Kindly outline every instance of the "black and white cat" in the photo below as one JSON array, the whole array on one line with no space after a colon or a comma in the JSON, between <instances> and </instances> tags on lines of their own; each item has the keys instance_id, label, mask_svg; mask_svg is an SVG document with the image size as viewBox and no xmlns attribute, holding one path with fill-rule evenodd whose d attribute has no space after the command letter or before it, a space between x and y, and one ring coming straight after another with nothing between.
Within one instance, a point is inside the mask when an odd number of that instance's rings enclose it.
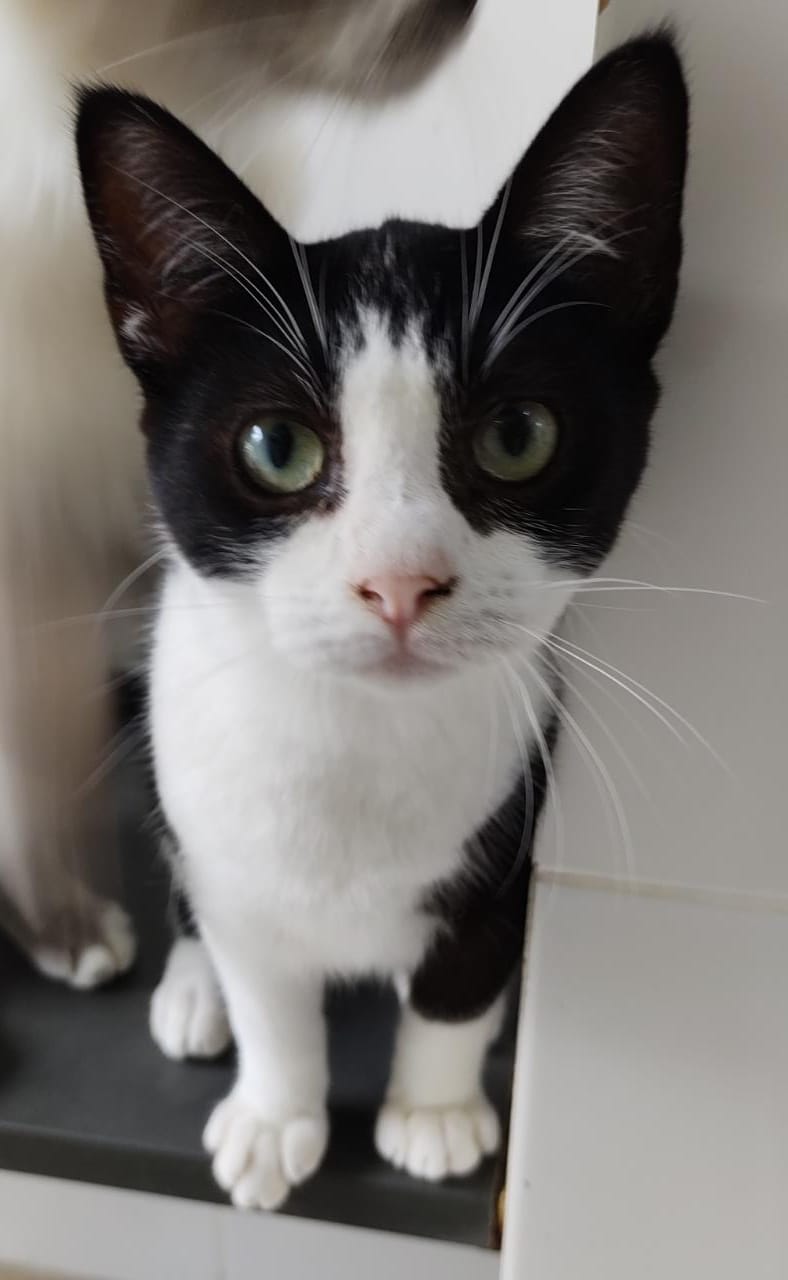
<instances>
[{"instance_id":1,"label":"black and white cat","mask_svg":"<svg viewBox=\"0 0 788 1280\"><path fill-rule=\"evenodd\" d=\"M324 983L369 973L398 977L408 994L376 1142L384 1157L428 1179L467 1172L498 1143L497 1119L482 1093L481 1068L522 948L532 836L547 777L559 693L539 651L574 592L609 552L644 466L658 386L650 364L673 312L680 258L688 106L680 65L669 39L656 35L627 45L590 70L549 120L478 227L466 232L399 221L309 247L293 241L233 174L181 124L148 101L106 88L82 96L77 140L87 205L105 270L107 299L121 350L142 386L150 475L170 555L153 652L151 711L157 776L164 810L178 841L184 883L223 994L239 1053L238 1082L210 1119L205 1136L218 1180L237 1204L274 1207L319 1165L328 1138ZM203 966L202 998L214 1001L208 958L194 949L189 964Z\"/></svg>"}]
</instances>

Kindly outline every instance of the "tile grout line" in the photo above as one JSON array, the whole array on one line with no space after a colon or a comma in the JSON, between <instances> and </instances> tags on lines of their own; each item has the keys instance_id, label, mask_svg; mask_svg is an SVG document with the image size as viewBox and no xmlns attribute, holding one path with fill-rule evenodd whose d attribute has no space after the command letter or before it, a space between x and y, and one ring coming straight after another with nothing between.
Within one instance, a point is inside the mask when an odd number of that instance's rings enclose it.
<instances>
[{"instance_id":1,"label":"tile grout line","mask_svg":"<svg viewBox=\"0 0 788 1280\"><path fill-rule=\"evenodd\" d=\"M612 893L622 896L644 898L783 915L788 915L788 895L753 891L717 889L661 882L633 881L597 873L543 868L536 866L536 882L543 885Z\"/></svg>"}]
</instances>

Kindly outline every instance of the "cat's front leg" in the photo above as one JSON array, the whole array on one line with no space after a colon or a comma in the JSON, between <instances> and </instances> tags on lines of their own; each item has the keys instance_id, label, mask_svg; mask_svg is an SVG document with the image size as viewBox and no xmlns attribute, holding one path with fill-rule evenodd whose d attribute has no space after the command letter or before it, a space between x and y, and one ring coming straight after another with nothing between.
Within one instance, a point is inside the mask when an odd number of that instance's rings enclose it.
<instances>
[{"instance_id":1,"label":"cat's front leg","mask_svg":"<svg viewBox=\"0 0 788 1280\"><path fill-rule=\"evenodd\" d=\"M403 1013L387 1097L378 1117L375 1137L378 1150L385 1159L414 1176L435 1181L472 1172L486 1155L496 1152L500 1141L500 1127L497 1115L483 1092L482 1075L487 1049L500 1029L504 1001L500 997L485 1013L466 1022L450 1023L424 1017L408 1003Z\"/></svg>"},{"instance_id":2,"label":"cat's front leg","mask_svg":"<svg viewBox=\"0 0 788 1280\"><path fill-rule=\"evenodd\" d=\"M202 940L195 936L182 935L175 938L168 957L163 975L152 996L149 1013L149 1026L153 1040L166 1056L174 1060L215 1058L224 1053L231 1043L231 1033L222 996L212 963Z\"/></svg>"},{"instance_id":3,"label":"cat's front leg","mask_svg":"<svg viewBox=\"0 0 788 1280\"><path fill-rule=\"evenodd\" d=\"M411 979L397 1041L388 1094L376 1126L376 1143L382 1156L413 1175L433 1180L470 1173L485 1156L496 1151L501 1137L498 1118L484 1094L482 1080L486 1052L501 1028L508 985L520 962L524 939L531 867L527 842L536 821L523 812L526 790L518 784L496 815L481 829L473 845L477 855L483 858L487 874L474 879L462 876L434 897L436 927L432 942ZM545 779L534 770L531 783L532 803L541 801Z\"/></svg>"},{"instance_id":4,"label":"cat's front leg","mask_svg":"<svg viewBox=\"0 0 788 1280\"><path fill-rule=\"evenodd\" d=\"M322 1006L323 984L317 977L278 971L268 955L260 964L237 943L208 931L206 940L221 982L238 1051L239 1067L235 1087L214 1110L204 1131L204 1145L212 1156L214 1177L238 1207L276 1209L285 1201L291 1188L309 1178L320 1165L327 1145L329 1129L326 1101L328 1082L326 1033Z\"/></svg>"}]
</instances>

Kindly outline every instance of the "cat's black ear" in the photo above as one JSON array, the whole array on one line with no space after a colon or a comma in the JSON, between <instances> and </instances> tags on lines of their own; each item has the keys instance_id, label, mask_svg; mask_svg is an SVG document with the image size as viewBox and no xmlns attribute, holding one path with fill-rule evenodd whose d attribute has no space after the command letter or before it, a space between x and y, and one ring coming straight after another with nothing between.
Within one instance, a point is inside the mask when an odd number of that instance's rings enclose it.
<instances>
[{"instance_id":1,"label":"cat's black ear","mask_svg":"<svg viewBox=\"0 0 788 1280\"><path fill-rule=\"evenodd\" d=\"M669 34L656 34L626 44L597 63L563 100L536 138L484 221L485 232L501 214L501 231L511 245L521 242L529 257L544 257L547 269L563 273L562 282L582 296L603 303L641 349L652 354L669 323L675 299L681 255L681 219L687 150L688 98L680 61Z\"/></svg>"},{"instance_id":2,"label":"cat's black ear","mask_svg":"<svg viewBox=\"0 0 788 1280\"><path fill-rule=\"evenodd\" d=\"M255 289L252 260L285 233L245 186L219 158L186 127L167 112L146 99L110 88L85 89L78 98L77 147L86 205L105 272L105 290L110 313L124 357L145 384L156 380L182 350L201 314L234 281L239 288Z\"/></svg>"}]
</instances>

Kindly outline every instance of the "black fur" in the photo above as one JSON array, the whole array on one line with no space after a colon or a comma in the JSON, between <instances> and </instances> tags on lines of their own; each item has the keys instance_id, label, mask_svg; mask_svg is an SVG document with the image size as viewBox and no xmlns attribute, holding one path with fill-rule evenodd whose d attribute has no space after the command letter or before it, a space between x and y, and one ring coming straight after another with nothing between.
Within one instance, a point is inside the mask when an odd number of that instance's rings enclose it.
<instances>
[{"instance_id":1,"label":"black fur","mask_svg":"<svg viewBox=\"0 0 788 1280\"><path fill-rule=\"evenodd\" d=\"M341 433L335 406L336 361L341 339L354 329L360 299L386 316L395 341L412 321L421 327L428 345L444 356L442 469L446 490L473 527L484 532L503 526L530 533L557 562L589 570L609 551L646 460L649 422L658 396L650 361L671 317L681 250L680 220L686 155L687 103L679 62L666 36L635 41L602 61L574 88L542 131L479 226L469 233L399 221L308 248L304 256L326 323L327 347L319 342L289 237L230 170L182 125L148 101L110 89L87 91L81 99L77 141L87 204L105 266L108 303L125 357L142 383L154 494L168 525L186 555L205 573L239 574L265 541L283 536L304 513L333 508L343 495ZM249 483L238 460L238 433L266 409L301 419L322 437L330 460L319 482L298 496L269 495ZM496 481L479 470L470 441L479 424L514 411L526 399L549 405L560 424L560 446L544 473L520 486ZM579 229L569 240L575 260L534 302L541 315L488 366L485 361L493 325L515 289L552 249L558 263L561 232L575 220ZM305 338L315 395L304 387L304 372L282 349L283 335L264 314L254 293L260 270L286 300ZM463 263L469 285L481 274L498 227L499 238L485 297L465 358L462 339ZM584 253L590 234L608 247Z\"/></svg>"},{"instance_id":2,"label":"black fur","mask_svg":"<svg viewBox=\"0 0 788 1280\"><path fill-rule=\"evenodd\" d=\"M532 752L528 777L520 777L507 800L469 843L466 851L467 873L433 891L426 906L439 923L435 938L411 982L411 1004L423 1017L444 1021L464 1021L482 1014L504 990L516 970L522 954L531 871L531 848L546 791L546 765L540 751ZM554 720L544 733L548 752L553 748L557 727Z\"/></svg>"}]
</instances>

